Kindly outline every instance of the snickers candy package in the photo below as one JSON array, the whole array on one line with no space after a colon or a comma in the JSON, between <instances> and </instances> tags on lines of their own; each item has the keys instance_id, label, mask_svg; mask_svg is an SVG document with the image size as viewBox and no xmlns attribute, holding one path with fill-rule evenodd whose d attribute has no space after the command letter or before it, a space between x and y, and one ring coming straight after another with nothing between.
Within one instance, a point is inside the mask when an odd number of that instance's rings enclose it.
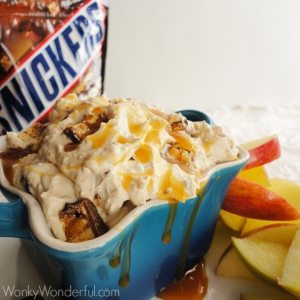
<instances>
[{"instance_id":1,"label":"snickers candy package","mask_svg":"<svg viewBox=\"0 0 300 300\"><path fill-rule=\"evenodd\" d=\"M107 18L108 10L105 0L0 0L0 135L8 131L21 131L34 122L46 120L48 114L56 100L71 92L75 93L83 100L88 97L102 94L103 79L106 47Z\"/></svg>"}]
</instances>

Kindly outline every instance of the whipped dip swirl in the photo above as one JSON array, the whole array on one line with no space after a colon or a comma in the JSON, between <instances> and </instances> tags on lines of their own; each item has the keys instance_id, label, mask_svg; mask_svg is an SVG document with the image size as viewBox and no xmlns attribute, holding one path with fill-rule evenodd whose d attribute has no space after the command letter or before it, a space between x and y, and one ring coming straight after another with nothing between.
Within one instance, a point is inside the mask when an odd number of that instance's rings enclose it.
<instances>
[{"instance_id":1,"label":"whipped dip swirl","mask_svg":"<svg viewBox=\"0 0 300 300\"><path fill-rule=\"evenodd\" d=\"M8 149L31 149L27 155L20 159L13 166L12 184L22 190L31 193L40 203L48 223L55 237L66 241L65 230L58 215L67 203L73 203L81 199L89 199L94 203L98 213L107 226L111 227L133 207L141 205L152 199L160 199L168 201L183 201L196 196L201 180L210 169L218 164L237 159L239 151L232 139L225 135L220 127L202 122L191 122L179 113L167 114L154 107L133 100L119 99L110 100L103 96L82 102L73 93L57 102L47 124L37 134L19 133L11 132L7 134Z\"/></svg>"}]
</instances>

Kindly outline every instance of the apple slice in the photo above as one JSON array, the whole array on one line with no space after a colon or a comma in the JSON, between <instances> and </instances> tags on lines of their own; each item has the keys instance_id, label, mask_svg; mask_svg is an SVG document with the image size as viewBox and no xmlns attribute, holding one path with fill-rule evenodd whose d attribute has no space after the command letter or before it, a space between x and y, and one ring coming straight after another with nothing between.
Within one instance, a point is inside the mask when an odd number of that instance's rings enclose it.
<instances>
[{"instance_id":1,"label":"apple slice","mask_svg":"<svg viewBox=\"0 0 300 300\"><path fill-rule=\"evenodd\" d=\"M271 187L270 185L269 189L284 198L300 212L300 186L294 182L289 180L273 178L270 178ZM242 236L246 234L254 229L261 228L275 223L278 224L283 223L279 221L268 221L252 219L247 218L242 231ZM300 219L293 221L284 221L284 223L300 224Z\"/></svg>"},{"instance_id":2,"label":"apple slice","mask_svg":"<svg viewBox=\"0 0 300 300\"><path fill-rule=\"evenodd\" d=\"M272 225L257 231L250 233L247 237L241 238L232 238L233 245L243 260L250 268L253 271L262 278L268 282L277 283L277 280L281 274L288 251L289 247L293 240L298 228L298 226L294 224L289 224L285 225L281 224L282 225Z\"/></svg>"},{"instance_id":3,"label":"apple slice","mask_svg":"<svg viewBox=\"0 0 300 300\"><path fill-rule=\"evenodd\" d=\"M216 268L216 273L218 276L227 277L240 278L248 280L256 280L255 276L251 273L249 269L241 259L236 249L231 245L229 245L225 250L221 256Z\"/></svg>"},{"instance_id":4,"label":"apple slice","mask_svg":"<svg viewBox=\"0 0 300 300\"><path fill-rule=\"evenodd\" d=\"M252 141L248 143L244 144L241 145L241 147L249 151L250 157L249 161L243 169L247 169L263 165L268 163L280 157L281 155L281 150L279 141L277 136L273 134L273 136L266 137L258 140Z\"/></svg>"},{"instance_id":5,"label":"apple slice","mask_svg":"<svg viewBox=\"0 0 300 300\"><path fill-rule=\"evenodd\" d=\"M300 210L300 185L292 181L284 179L276 178L270 178L270 184L271 182L270 190L283 197L289 201L289 202Z\"/></svg>"},{"instance_id":6,"label":"apple slice","mask_svg":"<svg viewBox=\"0 0 300 300\"><path fill-rule=\"evenodd\" d=\"M243 228L241 232L241 236L245 236L249 234L249 232L250 232L254 230L260 229L267 226L274 224L280 224L289 222L291 221L269 221L246 218L246 221Z\"/></svg>"},{"instance_id":7,"label":"apple slice","mask_svg":"<svg viewBox=\"0 0 300 300\"><path fill-rule=\"evenodd\" d=\"M253 238L232 238L233 245L237 250L239 254L244 261L250 268L253 271L258 275L264 280L272 284L277 283L277 279L281 274L284 265L284 261L288 252L288 246L283 244L261 241L257 239Z\"/></svg>"},{"instance_id":8,"label":"apple slice","mask_svg":"<svg viewBox=\"0 0 300 300\"><path fill-rule=\"evenodd\" d=\"M238 175L238 177L252 181L262 185L265 187L269 187L270 185L270 181L267 173L264 167L263 166L259 166L251 169L241 171ZM236 231L240 232L244 227L247 220L247 218L221 210L220 215L220 219L226 226L235 231Z\"/></svg>"},{"instance_id":9,"label":"apple slice","mask_svg":"<svg viewBox=\"0 0 300 300\"><path fill-rule=\"evenodd\" d=\"M246 179L259 184L265 187L269 187L270 186L270 182L269 177L264 167L265 166L258 166L258 167L242 170L238 175L239 179L240 178Z\"/></svg>"},{"instance_id":10,"label":"apple slice","mask_svg":"<svg viewBox=\"0 0 300 300\"><path fill-rule=\"evenodd\" d=\"M290 295L282 293L276 292L265 292L261 293L243 293L240 295L240 299L243 300L296 300L296 298Z\"/></svg>"},{"instance_id":11,"label":"apple slice","mask_svg":"<svg viewBox=\"0 0 300 300\"><path fill-rule=\"evenodd\" d=\"M280 221L295 220L300 218L299 212L283 198L272 192L260 185L244 179L236 177L232 182L227 192L222 208L224 210L244 217L265 220L276 220Z\"/></svg>"},{"instance_id":12,"label":"apple slice","mask_svg":"<svg viewBox=\"0 0 300 300\"><path fill-rule=\"evenodd\" d=\"M255 229L249 232L244 236L241 237L249 237L261 240L261 241L278 243L290 246L294 238L296 233L299 228L299 226L295 224L272 224L265 227L257 229Z\"/></svg>"},{"instance_id":13,"label":"apple slice","mask_svg":"<svg viewBox=\"0 0 300 300\"><path fill-rule=\"evenodd\" d=\"M300 229L299 229L296 234L293 240L285 260L283 270L278 282L280 286L281 286L293 294L297 297L300 298Z\"/></svg>"},{"instance_id":14,"label":"apple slice","mask_svg":"<svg viewBox=\"0 0 300 300\"><path fill-rule=\"evenodd\" d=\"M244 217L238 216L240 215L233 214L224 210L221 210L220 213L219 219L228 227L233 230L236 231L240 232L243 229L247 219Z\"/></svg>"}]
</instances>

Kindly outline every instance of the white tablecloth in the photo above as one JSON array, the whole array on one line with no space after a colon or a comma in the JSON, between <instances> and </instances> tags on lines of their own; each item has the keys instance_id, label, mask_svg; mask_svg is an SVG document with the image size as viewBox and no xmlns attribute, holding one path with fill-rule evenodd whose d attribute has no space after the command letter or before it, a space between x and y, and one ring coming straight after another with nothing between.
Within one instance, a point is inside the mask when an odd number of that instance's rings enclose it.
<instances>
[{"instance_id":1,"label":"white tablecloth","mask_svg":"<svg viewBox=\"0 0 300 300\"><path fill-rule=\"evenodd\" d=\"M273 134L277 134L281 143L282 153L282 157L278 160L266 166L271 176L289 179L296 181L300 183L300 105L289 105L265 106L235 106L230 108L222 107L209 110L208 112L215 122L226 128L239 144L255 139Z\"/></svg>"}]
</instances>

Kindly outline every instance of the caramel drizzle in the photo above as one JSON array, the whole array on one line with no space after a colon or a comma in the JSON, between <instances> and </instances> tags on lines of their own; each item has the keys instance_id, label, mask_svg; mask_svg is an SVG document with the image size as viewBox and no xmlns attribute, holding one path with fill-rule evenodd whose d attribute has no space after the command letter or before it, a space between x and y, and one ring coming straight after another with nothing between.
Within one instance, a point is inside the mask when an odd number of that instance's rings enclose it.
<instances>
[{"instance_id":1,"label":"caramel drizzle","mask_svg":"<svg viewBox=\"0 0 300 300\"><path fill-rule=\"evenodd\" d=\"M130 278L131 256L131 252L132 242L135 236L137 229L138 228L134 228L117 246L115 251L109 262L109 263L112 268L116 268L120 266L119 286L124 288L128 286L130 282Z\"/></svg>"},{"instance_id":2,"label":"caramel drizzle","mask_svg":"<svg viewBox=\"0 0 300 300\"><path fill-rule=\"evenodd\" d=\"M179 262L176 274L176 278L179 279L183 277L186 265L186 259L190 242L190 239L194 223L200 207L203 201L203 198L205 194L205 187L206 186L202 187L197 197L197 200L193 208L186 230L184 239L180 253L179 260Z\"/></svg>"},{"instance_id":3,"label":"caramel drizzle","mask_svg":"<svg viewBox=\"0 0 300 300\"><path fill-rule=\"evenodd\" d=\"M171 243L172 237L172 230L173 226L176 216L178 205L178 203L170 203L169 206L169 212L167 221L162 237L162 241L164 244L168 244Z\"/></svg>"},{"instance_id":4,"label":"caramel drizzle","mask_svg":"<svg viewBox=\"0 0 300 300\"><path fill-rule=\"evenodd\" d=\"M13 165L17 163L19 160L32 152L27 149L25 150L10 149L6 151L1 153L0 152L0 157L2 161L3 168L5 176L10 183L12 184L13 182Z\"/></svg>"},{"instance_id":5,"label":"caramel drizzle","mask_svg":"<svg viewBox=\"0 0 300 300\"><path fill-rule=\"evenodd\" d=\"M63 132L71 141L71 143L66 144L64 147L65 152L69 152L75 150L78 146L86 137L95 133L98 131L102 123L107 123L109 119L108 118L104 111L95 108L92 113L85 116L83 122L80 123L72 126L66 127L63 131Z\"/></svg>"}]
</instances>

